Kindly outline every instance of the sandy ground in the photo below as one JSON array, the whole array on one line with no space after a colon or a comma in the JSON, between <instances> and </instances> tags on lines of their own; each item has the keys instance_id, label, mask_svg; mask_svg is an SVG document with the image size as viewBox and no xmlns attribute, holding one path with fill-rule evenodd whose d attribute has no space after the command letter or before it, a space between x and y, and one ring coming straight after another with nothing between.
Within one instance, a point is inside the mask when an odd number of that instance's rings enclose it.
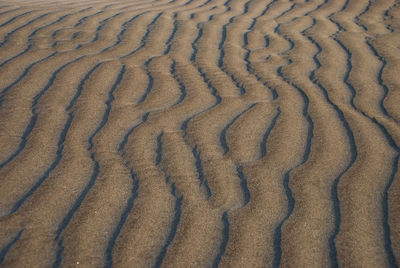
<instances>
[{"instance_id":1,"label":"sandy ground","mask_svg":"<svg viewBox=\"0 0 400 268\"><path fill-rule=\"evenodd\" d=\"M395 0L67 0L0 0L0 267L361 267L398 267L400 263L400 46L400 2Z\"/></svg>"}]
</instances>

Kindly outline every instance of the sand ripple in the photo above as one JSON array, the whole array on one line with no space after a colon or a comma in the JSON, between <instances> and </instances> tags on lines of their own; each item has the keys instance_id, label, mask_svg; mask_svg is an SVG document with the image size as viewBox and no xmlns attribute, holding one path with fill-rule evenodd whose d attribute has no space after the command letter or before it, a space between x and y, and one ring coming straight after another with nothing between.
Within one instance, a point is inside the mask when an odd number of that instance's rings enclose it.
<instances>
[{"instance_id":1,"label":"sand ripple","mask_svg":"<svg viewBox=\"0 0 400 268\"><path fill-rule=\"evenodd\" d=\"M117 0L74 0L62 1L40 0L3 0L0 6L0 267L232 267L398 267L400 260L400 108L400 3L396 0Z\"/></svg>"}]
</instances>

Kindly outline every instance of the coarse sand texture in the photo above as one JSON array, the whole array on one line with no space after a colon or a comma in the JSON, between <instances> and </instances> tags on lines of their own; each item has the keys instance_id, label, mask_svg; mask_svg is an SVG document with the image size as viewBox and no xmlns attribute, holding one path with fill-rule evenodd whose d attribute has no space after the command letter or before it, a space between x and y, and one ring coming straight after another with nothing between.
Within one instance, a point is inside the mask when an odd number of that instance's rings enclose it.
<instances>
[{"instance_id":1,"label":"coarse sand texture","mask_svg":"<svg viewBox=\"0 0 400 268\"><path fill-rule=\"evenodd\" d=\"M297 268L344 267L369 268L400 267L400 0L0 0L0 267L21 268L70 267L137 267L208 268L292 267Z\"/></svg>"}]
</instances>

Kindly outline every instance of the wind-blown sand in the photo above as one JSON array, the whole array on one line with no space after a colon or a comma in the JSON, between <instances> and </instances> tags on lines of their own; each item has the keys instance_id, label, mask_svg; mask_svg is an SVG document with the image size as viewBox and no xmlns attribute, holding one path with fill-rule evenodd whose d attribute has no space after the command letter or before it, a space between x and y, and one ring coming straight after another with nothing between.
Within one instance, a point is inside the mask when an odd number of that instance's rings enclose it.
<instances>
[{"instance_id":1,"label":"wind-blown sand","mask_svg":"<svg viewBox=\"0 0 400 268\"><path fill-rule=\"evenodd\" d=\"M139 0L67 0L0 0L0 266L5 267L335 267L397 267L400 263L400 54L400 2L393 0Z\"/></svg>"}]
</instances>

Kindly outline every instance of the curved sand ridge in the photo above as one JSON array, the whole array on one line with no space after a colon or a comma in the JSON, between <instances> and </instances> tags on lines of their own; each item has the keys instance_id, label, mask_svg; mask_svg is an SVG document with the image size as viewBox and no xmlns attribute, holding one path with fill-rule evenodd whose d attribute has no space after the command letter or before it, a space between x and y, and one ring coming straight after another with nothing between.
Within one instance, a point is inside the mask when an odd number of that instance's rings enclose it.
<instances>
[{"instance_id":1,"label":"curved sand ridge","mask_svg":"<svg viewBox=\"0 0 400 268\"><path fill-rule=\"evenodd\" d=\"M82 1L18 0L0 1L0 265L6 267L147 267L339 267L398 267L400 262L400 180L399 176L400 140L400 92L400 4L395 0L222 0Z\"/></svg>"}]
</instances>

